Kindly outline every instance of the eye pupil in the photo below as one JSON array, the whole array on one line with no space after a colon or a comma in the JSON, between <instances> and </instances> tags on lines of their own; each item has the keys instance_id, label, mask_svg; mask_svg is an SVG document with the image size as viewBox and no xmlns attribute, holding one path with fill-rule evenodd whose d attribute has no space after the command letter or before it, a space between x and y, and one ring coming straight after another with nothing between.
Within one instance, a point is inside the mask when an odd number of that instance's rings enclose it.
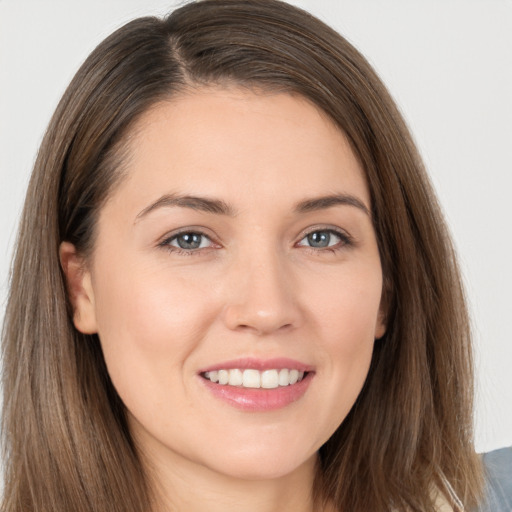
<instances>
[{"instance_id":1,"label":"eye pupil","mask_svg":"<svg viewBox=\"0 0 512 512\"><path fill-rule=\"evenodd\" d=\"M185 233L178 236L176 240L179 247L183 249L196 249L200 247L202 238L202 235L197 233Z\"/></svg>"},{"instance_id":2,"label":"eye pupil","mask_svg":"<svg viewBox=\"0 0 512 512\"><path fill-rule=\"evenodd\" d=\"M307 236L308 242L311 247L318 247L320 248L329 246L331 236L328 231L318 231L311 233Z\"/></svg>"}]
</instances>

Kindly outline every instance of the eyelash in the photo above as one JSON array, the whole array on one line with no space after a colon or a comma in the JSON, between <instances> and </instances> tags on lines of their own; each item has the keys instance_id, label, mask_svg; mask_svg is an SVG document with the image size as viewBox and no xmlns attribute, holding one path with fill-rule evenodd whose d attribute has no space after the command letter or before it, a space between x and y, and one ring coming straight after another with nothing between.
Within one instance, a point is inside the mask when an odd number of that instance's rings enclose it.
<instances>
[{"instance_id":1,"label":"eyelash","mask_svg":"<svg viewBox=\"0 0 512 512\"><path fill-rule=\"evenodd\" d=\"M189 229L191 230L183 230L168 237L163 240L158 245L169 252L174 254L188 256L199 255L205 250L211 249L213 247L207 247L192 249L186 249L171 245L171 241L172 242L185 235L196 235L209 240L212 245L217 245L212 241L211 237L204 233L199 230Z\"/></svg>"},{"instance_id":2,"label":"eyelash","mask_svg":"<svg viewBox=\"0 0 512 512\"><path fill-rule=\"evenodd\" d=\"M326 233L334 236L340 239L338 243L332 246L317 248L306 245L298 245L310 252L316 254L324 252L336 253L344 248L352 247L354 244L352 237L343 231L331 228L319 228L317 227L302 233L297 245L305 239L315 233ZM184 230L167 237L158 244L158 246L174 254L189 256L201 254L205 250L211 249L213 247L200 247L192 249L186 249L171 245L172 242L185 235L196 235L208 239L213 246L218 245L206 234L198 230Z\"/></svg>"},{"instance_id":3,"label":"eyelash","mask_svg":"<svg viewBox=\"0 0 512 512\"><path fill-rule=\"evenodd\" d=\"M350 235L343 231L338 229L328 228L316 227L303 233L300 238L299 243L308 237L316 233L326 233L330 236L333 235L341 240L334 245L320 248L309 246L304 245L300 246L311 252L317 254L320 252L326 252L335 253L343 249L348 248L354 245L354 241Z\"/></svg>"}]
</instances>

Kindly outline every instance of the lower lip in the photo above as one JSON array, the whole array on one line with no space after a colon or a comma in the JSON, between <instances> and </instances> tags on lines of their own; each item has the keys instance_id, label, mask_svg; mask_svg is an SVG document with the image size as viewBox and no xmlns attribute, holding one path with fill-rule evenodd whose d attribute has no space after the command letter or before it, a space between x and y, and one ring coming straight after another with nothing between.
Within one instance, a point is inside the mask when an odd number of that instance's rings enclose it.
<instances>
[{"instance_id":1,"label":"lower lip","mask_svg":"<svg viewBox=\"0 0 512 512\"><path fill-rule=\"evenodd\" d=\"M248 388L233 386L216 384L202 377L200 377L206 387L215 397L224 401L230 405L242 410L256 412L261 412L277 410L285 407L300 399L305 394L314 375L314 372L308 372L301 381L295 384L271 389L257 388Z\"/></svg>"}]
</instances>

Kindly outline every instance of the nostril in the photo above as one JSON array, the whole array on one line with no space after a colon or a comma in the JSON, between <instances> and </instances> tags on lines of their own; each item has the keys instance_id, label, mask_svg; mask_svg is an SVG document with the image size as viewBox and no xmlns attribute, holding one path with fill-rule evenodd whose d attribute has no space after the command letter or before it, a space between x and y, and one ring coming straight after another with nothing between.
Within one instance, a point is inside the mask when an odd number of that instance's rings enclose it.
<instances>
[{"instance_id":1,"label":"nostril","mask_svg":"<svg viewBox=\"0 0 512 512\"><path fill-rule=\"evenodd\" d=\"M278 325L270 323L263 325L260 323L256 323L252 324L239 324L233 329L236 330L250 332L254 332L255 334L260 336L263 335L280 331L286 331L292 329L293 327L292 323L287 323L283 325Z\"/></svg>"},{"instance_id":2,"label":"nostril","mask_svg":"<svg viewBox=\"0 0 512 512\"><path fill-rule=\"evenodd\" d=\"M241 332L253 332L259 335L266 334L278 331L287 331L299 325L301 317L301 312L294 298L284 295L277 297L270 294L257 293L252 289L252 293L244 297L240 302L228 304L224 307L222 314L225 325L231 330L237 330Z\"/></svg>"}]
</instances>

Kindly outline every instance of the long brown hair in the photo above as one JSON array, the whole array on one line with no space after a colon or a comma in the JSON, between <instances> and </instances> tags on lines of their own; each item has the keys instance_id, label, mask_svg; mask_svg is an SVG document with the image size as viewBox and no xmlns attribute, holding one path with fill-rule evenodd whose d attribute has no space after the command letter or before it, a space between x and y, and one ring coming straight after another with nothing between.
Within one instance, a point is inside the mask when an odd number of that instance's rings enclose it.
<instances>
[{"instance_id":1,"label":"long brown hair","mask_svg":"<svg viewBox=\"0 0 512 512\"><path fill-rule=\"evenodd\" d=\"M440 491L456 507L455 493L467 508L475 505L481 485L480 466L473 450L472 427L473 374L467 313L455 256L434 194L406 126L388 92L365 59L343 37L306 12L276 0L207 0L186 5L164 19L140 18L119 29L96 48L76 74L54 114L39 151L28 190L16 248L3 333L3 421L5 484L2 510L47 512L148 511L151 494L143 468L127 426L124 407L108 377L97 335L84 335L75 330L58 255L59 243L70 240L84 255L93 250L96 219L100 208L122 175L123 144L131 126L150 106L188 87L228 84L303 95L328 114L349 139L366 173L384 274L388 333L376 343L367 382L347 418L320 450L315 495L346 511L433 511L433 490Z\"/></svg>"}]
</instances>

